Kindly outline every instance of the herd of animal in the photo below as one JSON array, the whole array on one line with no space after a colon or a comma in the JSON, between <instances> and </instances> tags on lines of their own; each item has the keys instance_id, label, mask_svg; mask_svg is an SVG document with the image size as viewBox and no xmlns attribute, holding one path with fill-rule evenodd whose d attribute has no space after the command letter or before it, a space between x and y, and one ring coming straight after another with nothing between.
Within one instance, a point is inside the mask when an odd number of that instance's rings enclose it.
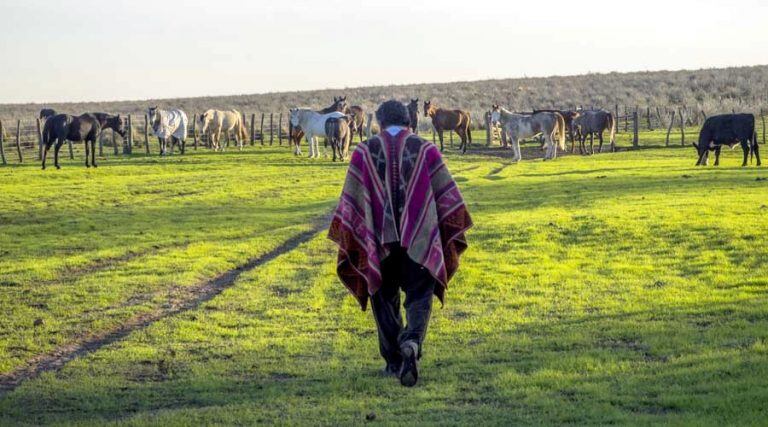
<instances>
[{"instance_id":1,"label":"herd of animal","mask_svg":"<svg viewBox=\"0 0 768 427\"><path fill-rule=\"evenodd\" d=\"M534 110L530 112L512 112L494 103L488 118L493 126L501 126L506 136L502 145L513 150L513 161L521 161L520 141L540 135L543 141L544 160L555 159L559 150L566 151L566 140L571 140L571 153L575 153L578 144L580 154L594 154L594 137L598 138L601 153L607 131L612 152L616 150L615 142L617 119L611 112L603 109L577 110ZM318 138L323 138L331 147L334 162L348 159L350 145L356 133L362 143L366 117L363 107L348 104L345 97L334 97L331 105L320 110L305 108L290 108L289 137L295 155L301 155L301 140L307 140L310 158L320 158ZM50 109L42 109L39 117L45 120L42 135L42 168L46 169L46 157L51 146L55 143L54 157L55 167L59 168L59 150L66 140L85 143L85 165L96 167L95 143L102 130L111 129L123 137L126 133L125 122L121 116L102 113L86 113L78 116L59 114ZM708 165L708 152L715 152L715 165L719 165L720 153L723 145L734 147L740 143L744 153L742 166L746 166L750 153L761 166L754 114L724 114L709 117L702 126L698 143L693 144L697 151L697 165ZM215 151L223 151L222 134L228 147L231 133L240 151L248 138L248 134L243 115L237 110L218 110L210 109L194 118L197 131L206 136L209 147ZM162 109L155 106L147 109L147 117L153 133L158 139L161 157L172 153L177 145L183 155L189 126L187 114L180 109ZM444 147L444 131L455 132L460 138L459 150L464 153L472 142L470 113L464 110L439 108L428 100L422 103L423 116L430 118L442 151ZM419 113L419 98L414 98L406 105L410 118L412 132L418 133ZM589 151L585 145L589 137Z\"/></svg>"}]
</instances>

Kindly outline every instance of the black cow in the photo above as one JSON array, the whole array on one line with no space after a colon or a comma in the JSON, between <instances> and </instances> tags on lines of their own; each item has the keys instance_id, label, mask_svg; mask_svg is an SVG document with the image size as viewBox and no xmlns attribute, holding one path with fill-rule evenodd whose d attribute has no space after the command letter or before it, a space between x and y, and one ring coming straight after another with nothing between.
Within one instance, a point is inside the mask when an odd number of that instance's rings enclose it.
<instances>
[{"instance_id":1,"label":"black cow","mask_svg":"<svg viewBox=\"0 0 768 427\"><path fill-rule=\"evenodd\" d=\"M750 152L757 158L757 166L761 165L758 148L757 135L755 129L755 119L753 114L724 114L708 117L704 123L700 132L698 144L693 144L697 150L698 158L696 166L708 164L708 151L715 151L715 166L719 165L720 152L723 145L727 145L732 148L740 143L743 150L743 160L742 167L747 165L747 159Z\"/></svg>"}]
</instances>

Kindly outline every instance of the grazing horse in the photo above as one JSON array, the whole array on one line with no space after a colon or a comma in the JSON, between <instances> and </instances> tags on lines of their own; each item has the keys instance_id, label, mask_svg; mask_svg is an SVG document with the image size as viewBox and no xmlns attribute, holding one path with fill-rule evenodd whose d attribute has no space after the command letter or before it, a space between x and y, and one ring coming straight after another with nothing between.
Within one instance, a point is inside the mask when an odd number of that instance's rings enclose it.
<instances>
[{"instance_id":1,"label":"grazing horse","mask_svg":"<svg viewBox=\"0 0 768 427\"><path fill-rule=\"evenodd\" d=\"M174 146L178 143L182 155L185 151L185 140L187 135L188 121L187 115L180 109L163 110L155 106L148 109L147 113L153 132L157 136L160 147L160 155L165 157L168 146L170 140L170 154L172 154Z\"/></svg>"},{"instance_id":2,"label":"grazing horse","mask_svg":"<svg viewBox=\"0 0 768 427\"><path fill-rule=\"evenodd\" d=\"M411 99L407 105L407 109L409 114L410 122L410 127L413 133L418 135L418 106L419 98Z\"/></svg>"},{"instance_id":3,"label":"grazing horse","mask_svg":"<svg viewBox=\"0 0 768 427\"><path fill-rule=\"evenodd\" d=\"M309 158L315 158L319 157L319 148L316 136L326 136L325 131L325 123L328 118L335 117L341 117L346 116L342 113L337 111L325 114L322 114L312 110L304 108L294 108L290 110L290 123L292 127L300 127L305 134L305 138L309 145ZM296 146L294 153L300 155L300 147Z\"/></svg>"},{"instance_id":4,"label":"grazing horse","mask_svg":"<svg viewBox=\"0 0 768 427\"><path fill-rule=\"evenodd\" d=\"M540 133L544 136L546 151L544 159L555 159L557 155L557 147L565 151L565 125L563 116L556 112L541 112L533 114L521 114L511 112L497 105L493 105L491 116L492 122L500 122L507 135L507 139L511 143L514 154L513 161L518 162L522 159L519 143L521 139L532 137Z\"/></svg>"},{"instance_id":5,"label":"grazing horse","mask_svg":"<svg viewBox=\"0 0 768 427\"><path fill-rule=\"evenodd\" d=\"M616 151L615 143L616 125L616 120L611 112L604 110L581 110L578 117L575 118L573 122L576 130L580 137L580 151L583 155L586 152L585 142L588 135L590 139L590 154L594 154L593 142L594 138L594 134L598 134L599 144L599 152L602 152L603 140L603 133L606 129L609 131L611 151Z\"/></svg>"},{"instance_id":6,"label":"grazing horse","mask_svg":"<svg viewBox=\"0 0 768 427\"><path fill-rule=\"evenodd\" d=\"M43 130L43 137L44 151L42 157L42 169L46 169L46 160L47 154L52 145L56 140L54 159L56 168L60 170L59 159L59 151L65 140L69 140L74 142L85 141L85 167L97 167L95 159L95 143L102 129L112 129L124 138L126 133L123 120L119 115L115 116L103 114L101 123L95 114L87 113L79 116L60 114L49 117L45 122Z\"/></svg>"},{"instance_id":7,"label":"grazing horse","mask_svg":"<svg viewBox=\"0 0 768 427\"><path fill-rule=\"evenodd\" d=\"M57 114L55 110L50 108L44 108L40 110L39 117L40 119L45 120Z\"/></svg>"},{"instance_id":8,"label":"grazing horse","mask_svg":"<svg viewBox=\"0 0 768 427\"><path fill-rule=\"evenodd\" d=\"M468 145L472 140L470 128L471 120L470 113L460 110L449 110L435 107L430 101L424 101L423 108L425 117L430 117L433 125L438 135L440 142L441 151L444 151L443 130L454 131L459 135L461 142L459 149L465 154Z\"/></svg>"},{"instance_id":9,"label":"grazing horse","mask_svg":"<svg viewBox=\"0 0 768 427\"><path fill-rule=\"evenodd\" d=\"M352 118L348 116L343 116L341 117L330 117L325 122L325 133L327 138L330 142L333 153L333 161L336 162L337 152L338 152L340 162L346 159L352 135L349 124Z\"/></svg>"},{"instance_id":10,"label":"grazing horse","mask_svg":"<svg viewBox=\"0 0 768 427\"><path fill-rule=\"evenodd\" d=\"M248 137L247 129L240 112L236 110L231 110L225 111L209 109L199 116L198 122L201 133L207 136L211 146L215 150L223 150L220 143L221 134L223 131L228 147L230 131L234 131L235 139L240 151L242 151L244 142Z\"/></svg>"},{"instance_id":11,"label":"grazing horse","mask_svg":"<svg viewBox=\"0 0 768 427\"><path fill-rule=\"evenodd\" d=\"M580 115L580 111L568 110L546 109L542 109L538 110L533 110L533 114L541 112L557 112L563 116L567 133L566 135L567 139L571 141L572 145L571 153L575 153L576 145L576 137L580 137L574 126L574 120Z\"/></svg>"}]
</instances>

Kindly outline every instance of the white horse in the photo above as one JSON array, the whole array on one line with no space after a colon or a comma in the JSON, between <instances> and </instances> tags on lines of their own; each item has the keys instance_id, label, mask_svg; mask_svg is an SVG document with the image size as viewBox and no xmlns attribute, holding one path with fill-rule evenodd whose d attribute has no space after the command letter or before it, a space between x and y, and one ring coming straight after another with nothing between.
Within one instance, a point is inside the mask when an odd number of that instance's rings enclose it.
<instances>
[{"instance_id":1,"label":"white horse","mask_svg":"<svg viewBox=\"0 0 768 427\"><path fill-rule=\"evenodd\" d=\"M180 109L163 110L156 107L150 107L147 111L147 116L152 128L153 132L158 138L160 145L160 155L165 156L168 143L170 139L170 154L172 154L174 146L178 143L182 154L184 154L185 148L185 140L187 135L188 123L187 115Z\"/></svg>"},{"instance_id":2,"label":"white horse","mask_svg":"<svg viewBox=\"0 0 768 427\"><path fill-rule=\"evenodd\" d=\"M336 118L346 116L340 112L334 112L322 114L312 110L304 108L294 108L290 110L290 122L293 127L299 127L304 131L306 139L309 145L309 158L319 158L319 147L317 139L318 136L325 137L326 135L325 123L328 118ZM297 144L295 148L294 154L299 155L301 154L300 148Z\"/></svg>"},{"instance_id":3,"label":"white horse","mask_svg":"<svg viewBox=\"0 0 768 427\"><path fill-rule=\"evenodd\" d=\"M519 140L543 134L546 148L545 159L555 159L557 155L557 147L565 151L565 134L566 130L563 116L556 112L538 112L534 114L521 114L511 112L494 104L491 115L492 122L500 122L506 133L514 153L513 161L518 162L522 158L520 149Z\"/></svg>"}]
</instances>

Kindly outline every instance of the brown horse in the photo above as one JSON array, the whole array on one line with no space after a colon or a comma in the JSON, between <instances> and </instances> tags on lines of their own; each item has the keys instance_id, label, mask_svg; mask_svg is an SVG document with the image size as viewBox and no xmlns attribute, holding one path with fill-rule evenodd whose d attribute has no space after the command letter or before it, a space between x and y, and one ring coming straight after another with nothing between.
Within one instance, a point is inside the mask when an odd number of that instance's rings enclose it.
<instances>
[{"instance_id":1,"label":"brown horse","mask_svg":"<svg viewBox=\"0 0 768 427\"><path fill-rule=\"evenodd\" d=\"M346 110L344 113L351 116L350 124L351 136L353 136L356 132L359 136L360 142L364 141L363 140L363 132L366 122L364 110L361 106L353 105Z\"/></svg>"},{"instance_id":2,"label":"brown horse","mask_svg":"<svg viewBox=\"0 0 768 427\"><path fill-rule=\"evenodd\" d=\"M326 120L325 125L325 132L327 140L330 142L333 154L333 160L335 163L337 156L337 152L340 161L346 160L350 143L352 137L349 124L351 120L351 116L343 116L341 117L331 117Z\"/></svg>"},{"instance_id":3,"label":"brown horse","mask_svg":"<svg viewBox=\"0 0 768 427\"><path fill-rule=\"evenodd\" d=\"M533 114L541 112L556 112L563 116L564 121L567 132L566 137L572 142L572 146L571 153L575 153L576 145L576 137L580 138L578 131L574 125L574 120L580 115L579 111L568 110L548 109L540 109L538 110L533 110Z\"/></svg>"},{"instance_id":4,"label":"brown horse","mask_svg":"<svg viewBox=\"0 0 768 427\"><path fill-rule=\"evenodd\" d=\"M407 105L410 121L410 128L414 134L418 134L418 104L419 98L411 99Z\"/></svg>"},{"instance_id":5,"label":"brown horse","mask_svg":"<svg viewBox=\"0 0 768 427\"><path fill-rule=\"evenodd\" d=\"M461 110L449 110L435 107L430 101L424 101L423 107L424 115L431 118L433 126L438 134L440 142L441 151L444 151L443 130L454 131L459 135L461 142L459 149L465 154L468 144L472 142L471 134L470 130L471 118L469 113Z\"/></svg>"}]
</instances>

